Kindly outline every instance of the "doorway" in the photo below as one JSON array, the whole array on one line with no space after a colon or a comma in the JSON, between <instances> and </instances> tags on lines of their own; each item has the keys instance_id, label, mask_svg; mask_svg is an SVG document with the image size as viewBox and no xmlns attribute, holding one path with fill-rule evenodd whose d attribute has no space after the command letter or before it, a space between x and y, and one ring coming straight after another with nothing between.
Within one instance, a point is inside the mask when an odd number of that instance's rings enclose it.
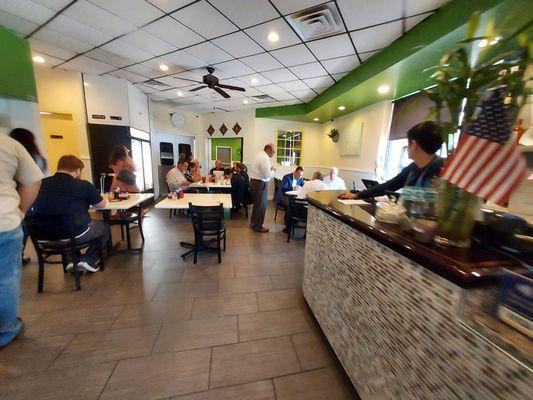
<instances>
[{"instance_id":1,"label":"doorway","mask_svg":"<svg viewBox=\"0 0 533 400\"><path fill-rule=\"evenodd\" d=\"M47 157L47 162L50 175L56 172L58 162L60 157L67 154L73 154L80 158L80 155L73 151L78 148L74 132L74 122L71 114L56 113L42 114L41 119L44 141Z\"/></svg>"},{"instance_id":2,"label":"doorway","mask_svg":"<svg viewBox=\"0 0 533 400\"><path fill-rule=\"evenodd\" d=\"M235 162L243 162L243 138L210 138L210 163L213 167L216 160L221 160L224 166L229 166Z\"/></svg>"}]
</instances>

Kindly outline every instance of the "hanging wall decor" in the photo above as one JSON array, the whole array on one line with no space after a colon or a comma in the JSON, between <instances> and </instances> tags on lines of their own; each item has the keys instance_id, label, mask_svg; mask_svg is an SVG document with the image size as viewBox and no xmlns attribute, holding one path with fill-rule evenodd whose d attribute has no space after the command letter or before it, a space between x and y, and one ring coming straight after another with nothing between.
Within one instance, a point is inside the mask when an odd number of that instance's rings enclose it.
<instances>
[{"instance_id":1,"label":"hanging wall decor","mask_svg":"<svg viewBox=\"0 0 533 400\"><path fill-rule=\"evenodd\" d=\"M210 124L207 130L208 133L211 137L215 131L214 127L211 125Z\"/></svg>"},{"instance_id":2,"label":"hanging wall decor","mask_svg":"<svg viewBox=\"0 0 533 400\"><path fill-rule=\"evenodd\" d=\"M237 135L238 135L242 128L241 129L240 125L236 122L232 129L236 136Z\"/></svg>"},{"instance_id":3,"label":"hanging wall decor","mask_svg":"<svg viewBox=\"0 0 533 400\"><path fill-rule=\"evenodd\" d=\"M223 134L221 135L225 135L225 134L227 131L228 130L224 123L223 123L219 130L221 130L219 131Z\"/></svg>"}]
</instances>

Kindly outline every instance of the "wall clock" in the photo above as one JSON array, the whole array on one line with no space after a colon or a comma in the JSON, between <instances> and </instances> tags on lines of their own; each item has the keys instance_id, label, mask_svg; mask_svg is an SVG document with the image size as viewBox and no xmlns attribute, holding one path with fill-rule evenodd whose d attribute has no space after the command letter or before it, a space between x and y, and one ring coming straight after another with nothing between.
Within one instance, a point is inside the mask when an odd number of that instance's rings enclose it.
<instances>
[{"instance_id":1,"label":"wall clock","mask_svg":"<svg viewBox=\"0 0 533 400\"><path fill-rule=\"evenodd\" d=\"M170 114L170 120L172 125L178 128L180 128L184 126L185 124L185 116L179 113L174 113Z\"/></svg>"}]
</instances>

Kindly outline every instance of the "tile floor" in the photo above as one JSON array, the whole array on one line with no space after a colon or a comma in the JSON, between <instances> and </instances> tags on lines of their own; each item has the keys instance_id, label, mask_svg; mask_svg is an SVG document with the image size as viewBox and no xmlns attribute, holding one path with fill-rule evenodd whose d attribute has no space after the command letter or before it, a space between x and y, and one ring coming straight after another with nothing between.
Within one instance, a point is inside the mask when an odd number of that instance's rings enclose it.
<instances>
[{"instance_id":1,"label":"tile floor","mask_svg":"<svg viewBox=\"0 0 533 400\"><path fill-rule=\"evenodd\" d=\"M37 268L34 262L23 269L21 312L26 327L22 336L0 352L0 399L93 399L268 400L358 399L357 395L325 340L305 303L301 289L303 270L304 240L296 239L287 244L281 225L273 223L273 211L270 207L266 218L272 232L260 235L250 231L243 216L236 216L229 221L228 248L220 265L215 255L201 253L197 266L189 259L182 261L177 242L192 239L190 221L182 216L169 220L167 212L150 210L144 224L146 239L143 255L121 254L109 258L106 271L82 278L82 291L74 291L73 277L63 274L60 266L48 266L45 275L45 293L37 294Z\"/></svg>"}]
</instances>

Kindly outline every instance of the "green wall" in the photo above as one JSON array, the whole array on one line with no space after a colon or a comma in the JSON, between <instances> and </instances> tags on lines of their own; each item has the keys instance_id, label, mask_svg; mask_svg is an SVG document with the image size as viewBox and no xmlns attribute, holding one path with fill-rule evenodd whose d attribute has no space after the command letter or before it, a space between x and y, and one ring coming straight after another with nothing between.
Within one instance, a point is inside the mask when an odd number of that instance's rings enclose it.
<instances>
[{"instance_id":1,"label":"green wall","mask_svg":"<svg viewBox=\"0 0 533 400\"><path fill-rule=\"evenodd\" d=\"M232 147L232 161L241 161L242 153L242 139L238 138L211 138L211 160L216 160L216 146Z\"/></svg>"},{"instance_id":2,"label":"green wall","mask_svg":"<svg viewBox=\"0 0 533 400\"><path fill-rule=\"evenodd\" d=\"M0 95L15 97L20 99L32 101L37 101L37 95L30 47L28 41L16 35L4 27L0 25Z\"/></svg>"}]
</instances>

